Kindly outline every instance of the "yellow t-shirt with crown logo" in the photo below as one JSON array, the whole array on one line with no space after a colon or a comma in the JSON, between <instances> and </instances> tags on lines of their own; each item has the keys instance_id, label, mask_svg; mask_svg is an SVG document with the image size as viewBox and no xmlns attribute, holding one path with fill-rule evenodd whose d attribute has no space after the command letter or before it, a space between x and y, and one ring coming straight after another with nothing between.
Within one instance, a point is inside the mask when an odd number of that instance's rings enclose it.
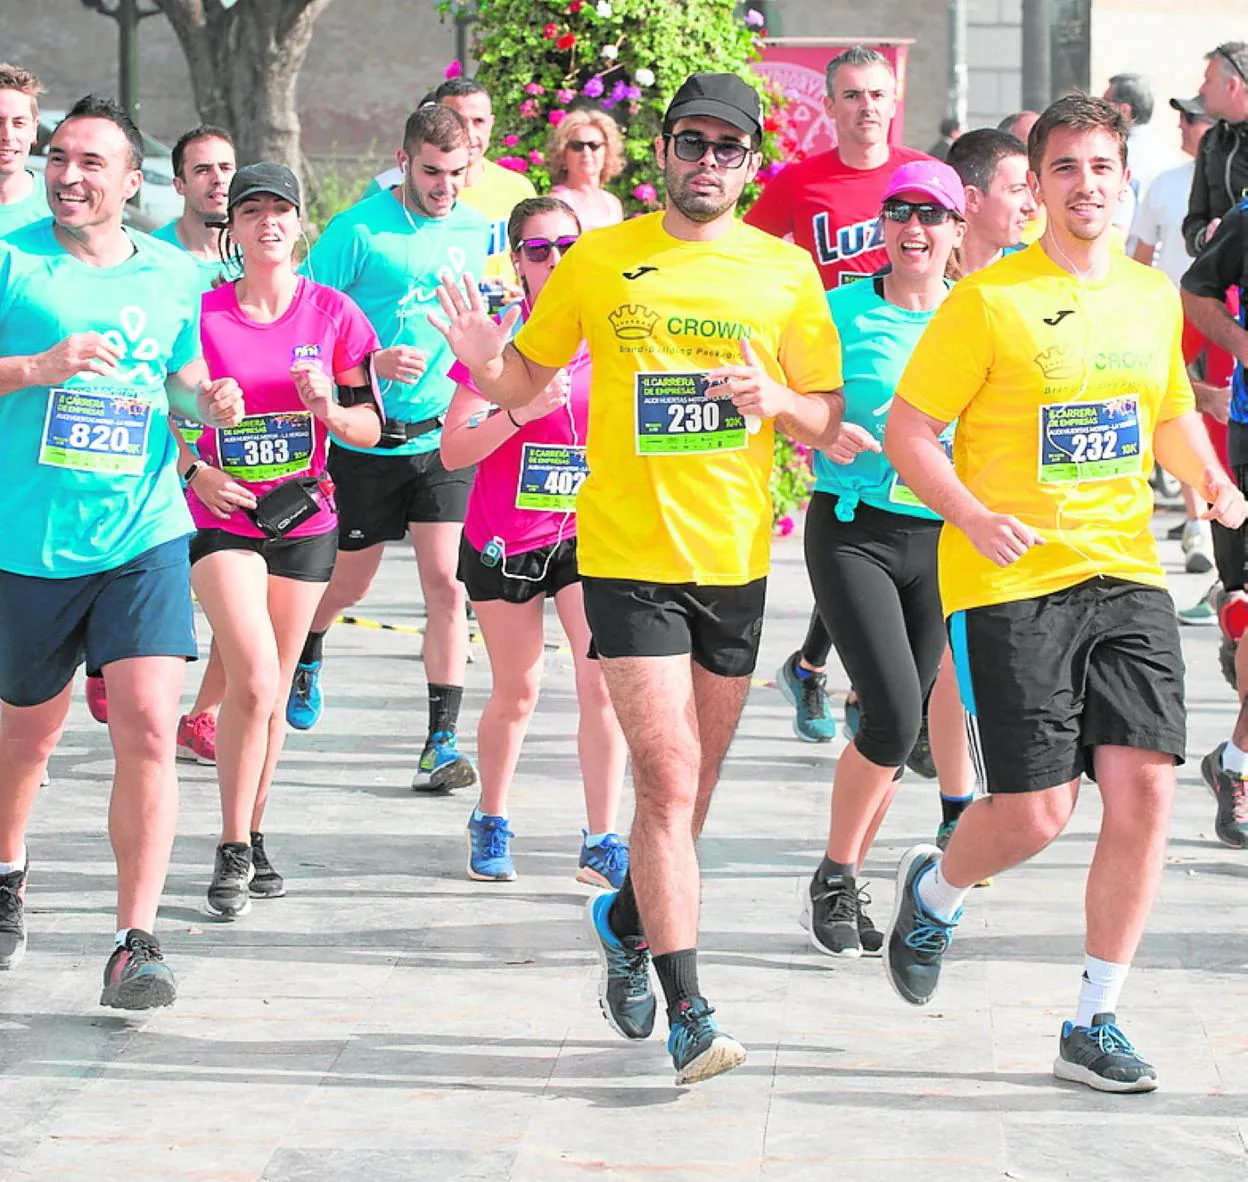
<instances>
[{"instance_id":1,"label":"yellow t-shirt with crown logo","mask_svg":"<svg viewBox=\"0 0 1248 1182\"><path fill-rule=\"evenodd\" d=\"M578 567L585 576L736 587L768 573L771 526L770 478L775 437L771 421L751 435L729 400L708 397L700 376L723 365L743 364L740 341L746 336L769 375L801 394L836 391L841 385L840 345L817 272L806 251L736 221L728 234L712 242L688 242L669 236L658 212L584 234L553 271L515 343L522 354L543 367L567 364L584 338L592 363L587 452L589 475L578 494Z\"/></svg>"},{"instance_id":2,"label":"yellow t-shirt with crown logo","mask_svg":"<svg viewBox=\"0 0 1248 1182\"><path fill-rule=\"evenodd\" d=\"M1112 252L1107 278L1084 283L1053 263L1037 243L959 281L926 328L898 384L897 397L940 421L956 421L954 468L971 493L991 511L1015 516L1045 538L1017 561L1002 568L980 554L963 532L946 523L938 551L944 612L1046 596L1102 574L1162 588L1165 581L1149 526L1152 510L1153 434L1157 426L1194 409L1194 397L1181 352L1182 316L1178 294L1164 273Z\"/></svg>"}]
</instances>

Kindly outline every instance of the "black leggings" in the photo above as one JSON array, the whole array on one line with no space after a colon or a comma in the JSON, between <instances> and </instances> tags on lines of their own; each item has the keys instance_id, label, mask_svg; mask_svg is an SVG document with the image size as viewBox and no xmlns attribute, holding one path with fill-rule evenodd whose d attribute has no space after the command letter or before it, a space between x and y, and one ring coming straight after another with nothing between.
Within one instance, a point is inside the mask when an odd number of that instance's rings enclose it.
<instances>
[{"instance_id":1,"label":"black leggings","mask_svg":"<svg viewBox=\"0 0 1248 1182\"><path fill-rule=\"evenodd\" d=\"M861 722L855 744L861 756L880 767L899 767L910 754L919 734L925 702L934 683L947 641L937 579L937 545L941 523L857 505L853 522L840 522L835 515L837 496L816 491L810 503L805 527L805 555L817 607L861 704Z\"/></svg>"}]
</instances>

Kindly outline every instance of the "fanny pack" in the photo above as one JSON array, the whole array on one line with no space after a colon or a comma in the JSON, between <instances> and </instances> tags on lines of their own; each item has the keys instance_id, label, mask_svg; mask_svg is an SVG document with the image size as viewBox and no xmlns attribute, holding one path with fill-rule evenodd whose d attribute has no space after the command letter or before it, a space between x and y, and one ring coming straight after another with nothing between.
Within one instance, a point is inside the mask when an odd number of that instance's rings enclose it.
<instances>
[{"instance_id":1,"label":"fanny pack","mask_svg":"<svg viewBox=\"0 0 1248 1182\"><path fill-rule=\"evenodd\" d=\"M322 482L315 478L299 478L283 482L259 498L255 507L248 512L256 524L270 539L280 539L321 511L322 506L313 494L320 486Z\"/></svg>"},{"instance_id":2,"label":"fanny pack","mask_svg":"<svg viewBox=\"0 0 1248 1182\"><path fill-rule=\"evenodd\" d=\"M443 424L443 416L437 416L414 422L393 419L387 419L383 421L380 438L376 445L377 449L394 449L405 445L413 439L441 428Z\"/></svg>"}]
</instances>

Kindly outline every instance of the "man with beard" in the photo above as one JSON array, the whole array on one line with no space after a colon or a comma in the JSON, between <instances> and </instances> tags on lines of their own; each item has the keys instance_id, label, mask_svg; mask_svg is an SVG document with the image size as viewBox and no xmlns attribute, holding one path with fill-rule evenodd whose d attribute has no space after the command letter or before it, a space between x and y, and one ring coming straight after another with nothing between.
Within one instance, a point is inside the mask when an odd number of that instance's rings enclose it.
<instances>
[{"instance_id":1,"label":"man with beard","mask_svg":"<svg viewBox=\"0 0 1248 1182\"><path fill-rule=\"evenodd\" d=\"M768 486L776 428L813 447L831 446L841 419L839 344L818 274L805 251L740 223L733 214L740 194L760 166L761 107L756 91L733 74L696 74L686 80L670 103L655 148L668 191L666 210L586 234L554 271L514 344L507 343L518 313L493 323L473 286L444 284L441 303L449 321L435 320L488 399L507 410L529 404L586 340L592 364L587 478L578 497L578 559L593 642L631 753L636 799L630 871L620 891L601 894L588 905L589 925L605 968L599 996L608 1022L627 1039L648 1037L657 1008L647 972L651 956L667 1001L670 1052L680 1084L708 1078L741 1064L746 1051L718 1028L697 981L699 883L696 842L755 667L763 614L772 518Z\"/></svg>"},{"instance_id":2,"label":"man with beard","mask_svg":"<svg viewBox=\"0 0 1248 1182\"><path fill-rule=\"evenodd\" d=\"M287 709L288 723L309 730L320 717L323 701L319 682L325 633L341 611L364 597L381 562L386 542L411 537L428 616L423 658L428 683L429 731L412 784L413 790L447 792L476 782L473 761L458 751L456 736L468 645L465 591L456 578L459 544L472 478L471 470L448 472L439 458L442 419L454 390L448 374L453 360L441 336L429 326L426 314L436 303L440 279L482 273L489 236L484 218L457 202L469 164L469 131L462 117L446 106L428 105L409 116L396 158L405 176L401 184L366 199L332 219L304 266L309 278L349 294L371 321L383 348L370 361L387 416L378 446L366 450L335 442L327 466L336 488L340 535L337 562L297 668Z\"/></svg>"}]
</instances>

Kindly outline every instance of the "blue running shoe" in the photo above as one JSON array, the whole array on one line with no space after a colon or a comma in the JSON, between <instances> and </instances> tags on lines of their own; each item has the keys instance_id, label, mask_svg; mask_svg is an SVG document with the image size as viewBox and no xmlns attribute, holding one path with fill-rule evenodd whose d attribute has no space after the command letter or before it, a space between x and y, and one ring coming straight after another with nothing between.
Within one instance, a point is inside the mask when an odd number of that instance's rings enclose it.
<instances>
[{"instance_id":1,"label":"blue running shoe","mask_svg":"<svg viewBox=\"0 0 1248 1182\"><path fill-rule=\"evenodd\" d=\"M826 693L826 674L810 672L805 678L798 676L797 665L800 654L795 652L785 662L776 673L776 683L783 697L795 708L794 729L797 736L804 741L821 743L830 741L836 737L837 725L829 705Z\"/></svg>"},{"instance_id":2,"label":"blue running shoe","mask_svg":"<svg viewBox=\"0 0 1248 1182\"><path fill-rule=\"evenodd\" d=\"M453 732L441 731L430 735L425 744L416 773L413 777L411 786L413 791L448 793L458 788L470 787L477 782L476 768L471 758L459 752L457 745L457 737Z\"/></svg>"},{"instance_id":3,"label":"blue running shoe","mask_svg":"<svg viewBox=\"0 0 1248 1182\"><path fill-rule=\"evenodd\" d=\"M675 1067L677 1084L695 1083L729 1071L743 1063L747 1052L736 1040L720 1031L712 1016L713 1010L703 997L678 1002L669 1013L670 1030L667 1046Z\"/></svg>"},{"instance_id":4,"label":"blue running shoe","mask_svg":"<svg viewBox=\"0 0 1248 1182\"><path fill-rule=\"evenodd\" d=\"M132 1011L169 1006L176 1000L176 985L172 972L164 962L159 942L153 935L132 927L128 932L124 944L115 948L105 967L100 1005Z\"/></svg>"},{"instance_id":5,"label":"blue running shoe","mask_svg":"<svg viewBox=\"0 0 1248 1182\"><path fill-rule=\"evenodd\" d=\"M591 847L583 841L580 853L577 880L585 884L618 891L622 885L629 866L629 848L616 833L607 833L598 845ZM583 839L588 839L588 832L582 829Z\"/></svg>"},{"instance_id":6,"label":"blue running shoe","mask_svg":"<svg viewBox=\"0 0 1248 1182\"><path fill-rule=\"evenodd\" d=\"M1116 1093L1153 1091L1158 1085L1157 1072L1153 1066L1142 1059L1116 1024L1116 1014L1107 1012L1094 1015L1090 1027L1080 1027L1069 1021L1063 1024L1059 1045L1059 1054L1052 1069L1058 1079L1082 1083L1096 1090Z\"/></svg>"},{"instance_id":7,"label":"blue running shoe","mask_svg":"<svg viewBox=\"0 0 1248 1182\"><path fill-rule=\"evenodd\" d=\"M844 721L841 730L845 739L852 741L856 738L861 722L861 707L857 698L847 697L844 708Z\"/></svg>"},{"instance_id":8,"label":"blue running shoe","mask_svg":"<svg viewBox=\"0 0 1248 1182\"><path fill-rule=\"evenodd\" d=\"M618 938L608 925L608 914L618 892L603 892L587 900L586 920L603 969L599 985L600 1006L607 1021L616 1032L627 1039L645 1039L652 1033L656 1012L656 1002L649 975L650 955L645 939L635 937Z\"/></svg>"},{"instance_id":9,"label":"blue running shoe","mask_svg":"<svg viewBox=\"0 0 1248 1182\"><path fill-rule=\"evenodd\" d=\"M478 817L475 809L468 822L467 831L469 854L467 873L470 879L478 881L513 881L516 875L509 849L510 838L514 836L504 817L484 814Z\"/></svg>"},{"instance_id":10,"label":"blue running shoe","mask_svg":"<svg viewBox=\"0 0 1248 1182\"><path fill-rule=\"evenodd\" d=\"M289 725L295 729L304 731L312 729L323 715L324 701L319 682L323 662L318 660L310 663L298 663L294 673L286 709L286 718Z\"/></svg>"},{"instance_id":11,"label":"blue running shoe","mask_svg":"<svg viewBox=\"0 0 1248 1182\"><path fill-rule=\"evenodd\" d=\"M936 993L943 955L951 943L953 930L962 914L961 908L951 922L943 921L927 911L917 893L916 885L919 878L935 866L941 855L935 846L920 844L906 851L899 865L893 914L883 947L885 964L890 983L901 998L913 1005L926 1005Z\"/></svg>"}]
</instances>

